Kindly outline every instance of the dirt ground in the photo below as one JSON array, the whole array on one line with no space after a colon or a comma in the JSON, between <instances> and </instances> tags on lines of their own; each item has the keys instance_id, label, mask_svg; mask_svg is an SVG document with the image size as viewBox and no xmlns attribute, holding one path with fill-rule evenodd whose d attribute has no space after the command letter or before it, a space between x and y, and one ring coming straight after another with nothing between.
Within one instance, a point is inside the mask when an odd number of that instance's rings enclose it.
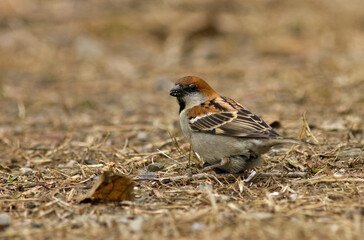
<instances>
[{"instance_id":1,"label":"dirt ground","mask_svg":"<svg viewBox=\"0 0 364 240\"><path fill-rule=\"evenodd\" d=\"M141 1L1 0L0 8L0 239L274 239L362 239L364 232L364 6L363 0L297 1L286 0L230 1L195 0L181 1ZM176 79L188 75L196 75L205 79L221 94L235 99L273 125L282 136L297 138L305 122L312 131L304 131L303 139L319 145L311 147L285 146L270 151L263 166L256 169L257 177L247 180L248 172L243 176L219 175L212 172L200 173L202 162L194 156L190 160L189 147L179 128L178 105L168 93ZM114 164L113 172L130 176L135 182L134 201L80 204L76 199L89 190L104 168ZM301 120L305 112L307 122Z\"/></svg>"}]
</instances>

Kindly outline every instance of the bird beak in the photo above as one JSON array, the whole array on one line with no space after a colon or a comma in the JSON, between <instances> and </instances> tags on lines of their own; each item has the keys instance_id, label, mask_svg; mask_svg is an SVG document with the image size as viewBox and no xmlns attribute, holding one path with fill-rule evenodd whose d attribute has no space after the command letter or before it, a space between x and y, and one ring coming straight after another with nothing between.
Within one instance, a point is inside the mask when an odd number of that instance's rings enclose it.
<instances>
[{"instance_id":1,"label":"bird beak","mask_svg":"<svg viewBox=\"0 0 364 240\"><path fill-rule=\"evenodd\" d=\"M184 95L183 92L183 90L181 86L179 85L175 85L170 91L170 95L176 97L180 97Z\"/></svg>"}]
</instances>

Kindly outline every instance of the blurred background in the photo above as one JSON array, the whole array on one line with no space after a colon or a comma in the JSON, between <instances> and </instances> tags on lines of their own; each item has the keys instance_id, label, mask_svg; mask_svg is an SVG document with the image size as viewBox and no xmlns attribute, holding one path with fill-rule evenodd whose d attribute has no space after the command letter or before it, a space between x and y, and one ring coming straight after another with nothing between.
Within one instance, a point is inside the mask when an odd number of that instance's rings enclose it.
<instances>
[{"instance_id":1,"label":"blurred background","mask_svg":"<svg viewBox=\"0 0 364 240\"><path fill-rule=\"evenodd\" d=\"M172 0L0 0L0 213L0 235L8 239L94 239L105 238L146 239L179 239L192 234L197 239L361 239L363 227L364 111L364 0L253 0ZM208 81L221 95L233 98L274 126L283 137L298 137L302 124L301 116L304 112L313 134L302 135L306 141L321 143L316 147L299 149L287 147L273 149L258 172L284 173L288 171L303 173L307 178L270 177L254 182L237 179L227 182L224 176L207 175L206 179L173 181L166 183L155 181L138 181L135 188L136 200L133 204L79 205L76 199L91 187L103 168L113 166L114 171L135 178L176 177L199 172L200 166L195 158L189 161L189 146L179 130L178 103L168 94L175 80L186 75L196 75Z\"/></svg>"},{"instance_id":2,"label":"blurred background","mask_svg":"<svg viewBox=\"0 0 364 240\"><path fill-rule=\"evenodd\" d=\"M364 113L364 4L362 0L293 1L287 0L230 1L194 0L180 1L127 1L111 0L107 1L35 0L2 0L0 5L0 123L6 127L17 127L20 132L26 129L38 131L85 128L97 125L125 126L137 123L171 129L178 128L178 105L167 93L175 80L186 75L196 75L205 79L222 94L234 98L268 121L288 121L283 128L300 126L300 116L305 110L312 127L331 129L361 129Z\"/></svg>"}]
</instances>

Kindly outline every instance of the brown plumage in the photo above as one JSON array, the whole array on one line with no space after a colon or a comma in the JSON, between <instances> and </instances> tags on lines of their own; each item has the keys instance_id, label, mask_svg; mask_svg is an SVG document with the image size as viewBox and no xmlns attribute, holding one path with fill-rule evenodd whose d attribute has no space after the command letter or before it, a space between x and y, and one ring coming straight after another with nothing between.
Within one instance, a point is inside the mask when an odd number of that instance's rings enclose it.
<instances>
[{"instance_id":1,"label":"brown plumage","mask_svg":"<svg viewBox=\"0 0 364 240\"><path fill-rule=\"evenodd\" d=\"M232 99L221 96L212 89L205 81L198 77L188 76L177 80L175 85L170 92L172 96L177 97L180 108L180 120L182 131L191 144L193 149L207 162L212 166L206 169L216 168L222 169L228 172L235 173L255 167L263 162L261 155L269 150L272 146L280 144L301 144L305 142L294 139L280 137L279 134L260 118Z\"/></svg>"},{"instance_id":2,"label":"brown plumage","mask_svg":"<svg viewBox=\"0 0 364 240\"><path fill-rule=\"evenodd\" d=\"M216 134L241 137L255 137L260 138L279 137L279 134L277 133L267 124L260 118L233 100L225 97L216 97L200 105L194 107L188 112L187 116L190 120L190 124L193 130L204 131L209 131L214 130Z\"/></svg>"},{"instance_id":3,"label":"brown plumage","mask_svg":"<svg viewBox=\"0 0 364 240\"><path fill-rule=\"evenodd\" d=\"M198 86L199 91L203 92L207 97L211 99L218 96L218 95L210 86L210 85L198 77L192 76L187 76L177 80L175 84L178 85L186 86L194 84L194 85Z\"/></svg>"}]
</instances>

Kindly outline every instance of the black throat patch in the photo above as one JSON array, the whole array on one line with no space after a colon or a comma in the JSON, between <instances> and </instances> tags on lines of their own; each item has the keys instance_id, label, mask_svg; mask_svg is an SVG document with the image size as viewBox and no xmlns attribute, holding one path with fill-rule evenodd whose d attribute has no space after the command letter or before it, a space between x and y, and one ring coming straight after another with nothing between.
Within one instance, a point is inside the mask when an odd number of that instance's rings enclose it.
<instances>
[{"instance_id":1,"label":"black throat patch","mask_svg":"<svg viewBox=\"0 0 364 240\"><path fill-rule=\"evenodd\" d=\"M186 105L185 101L181 98L177 98L179 106L180 106L179 113L181 113L184 109Z\"/></svg>"}]
</instances>

